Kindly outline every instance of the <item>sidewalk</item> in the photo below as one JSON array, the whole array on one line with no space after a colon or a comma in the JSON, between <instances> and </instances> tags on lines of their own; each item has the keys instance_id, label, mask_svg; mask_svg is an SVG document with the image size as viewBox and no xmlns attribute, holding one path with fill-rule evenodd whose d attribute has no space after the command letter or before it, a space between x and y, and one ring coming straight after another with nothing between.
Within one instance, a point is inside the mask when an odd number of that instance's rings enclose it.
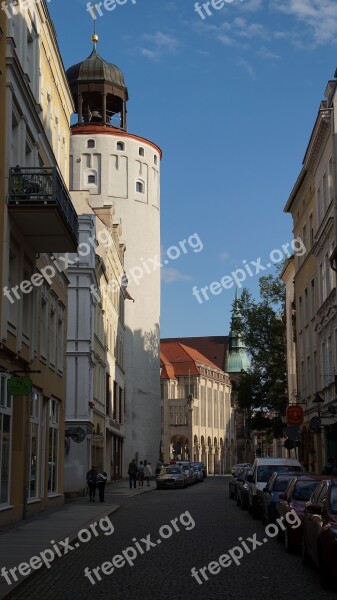
<instances>
[{"instance_id":1,"label":"sidewalk","mask_svg":"<svg viewBox=\"0 0 337 600\"><path fill-rule=\"evenodd\" d=\"M131 497L154 490L156 486L153 480L150 487L137 488L130 490L128 480L124 479L107 485L105 491L105 503L99 503L97 495L95 504L90 502L88 496L74 499L67 500L63 506L43 511L35 516L6 528L0 532L0 571L5 566L7 570L17 566L23 562L28 563L32 557L36 557L45 550L52 549L51 541L59 542L69 538L69 543L77 539L78 532L82 529L89 529L90 525L104 517L110 515L119 509L118 497ZM15 571L18 581L9 586L4 577L0 576L0 599L2 599L26 578ZM32 570L32 575L39 572L39 570ZM63 551L62 544L59 550Z\"/></svg>"}]
</instances>

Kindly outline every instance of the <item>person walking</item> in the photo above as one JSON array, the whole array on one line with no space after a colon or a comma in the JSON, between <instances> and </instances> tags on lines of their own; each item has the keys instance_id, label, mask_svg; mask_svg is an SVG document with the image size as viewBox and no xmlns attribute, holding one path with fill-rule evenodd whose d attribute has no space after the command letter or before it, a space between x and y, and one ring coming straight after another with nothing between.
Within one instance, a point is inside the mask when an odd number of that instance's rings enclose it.
<instances>
[{"instance_id":1,"label":"person walking","mask_svg":"<svg viewBox=\"0 0 337 600\"><path fill-rule=\"evenodd\" d=\"M87 472L86 479L89 489L89 496L90 502L95 502L95 496L96 488L97 476L98 474L94 465L92 465L91 469Z\"/></svg>"},{"instance_id":2,"label":"person walking","mask_svg":"<svg viewBox=\"0 0 337 600\"><path fill-rule=\"evenodd\" d=\"M135 459L131 459L133 460L129 463L128 473L129 477L129 486L130 490L132 487L132 483L134 486L135 489L136 487L136 479L138 470L137 467Z\"/></svg>"},{"instance_id":3,"label":"person walking","mask_svg":"<svg viewBox=\"0 0 337 600\"><path fill-rule=\"evenodd\" d=\"M107 479L107 473L103 471L103 472L98 473L96 483L96 485L98 489L99 497L100 502L105 502L104 495L105 487Z\"/></svg>"},{"instance_id":4,"label":"person walking","mask_svg":"<svg viewBox=\"0 0 337 600\"><path fill-rule=\"evenodd\" d=\"M138 475L139 487L143 487L144 483L145 469L143 461L140 461L140 463L138 469Z\"/></svg>"},{"instance_id":5,"label":"person walking","mask_svg":"<svg viewBox=\"0 0 337 600\"><path fill-rule=\"evenodd\" d=\"M150 486L150 479L152 476L152 469L151 464L152 463L148 462L145 468L145 477L147 482L147 486Z\"/></svg>"}]
</instances>

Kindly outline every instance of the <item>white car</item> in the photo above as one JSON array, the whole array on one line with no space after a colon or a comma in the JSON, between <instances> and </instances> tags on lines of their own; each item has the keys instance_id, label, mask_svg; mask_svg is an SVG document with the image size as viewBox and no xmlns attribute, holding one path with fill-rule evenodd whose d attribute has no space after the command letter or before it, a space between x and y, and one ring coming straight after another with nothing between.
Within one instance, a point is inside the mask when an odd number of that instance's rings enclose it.
<instances>
[{"instance_id":1,"label":"white car","mask_svg":"<svg viewBox=\"0 0 337 600\"><path fill-rule=\"evenodd\" d=\"M252 474L253 480L249 487L249 511L255 519L260 516L262 505L263 488L265 488L270 478L274 472L281 471L296 471L303 472L304 470L300 463L297 459L279 458L256 458L253 465L253 472Z\"/></svg>"}]
</instances>

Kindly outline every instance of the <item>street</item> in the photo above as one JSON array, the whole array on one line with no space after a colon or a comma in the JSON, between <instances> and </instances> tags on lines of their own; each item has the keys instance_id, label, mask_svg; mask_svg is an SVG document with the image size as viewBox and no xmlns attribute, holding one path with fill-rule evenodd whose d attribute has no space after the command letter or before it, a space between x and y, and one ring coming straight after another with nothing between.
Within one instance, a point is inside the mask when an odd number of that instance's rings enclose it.
<instances>
[{"instance_id":1,"label":"street","mask_svg":"<svg viewBox=\"0 0 337 600\"><path fill-rule=\"evenodd\" d=\"M237 507L235 502L228 499L228 477L208 477L205 481L186 489L157 491L133 497L119 497L109 492L107 496L107 503L118 503L122 507L110 517L115 530L108 535L101 534L53 562L49 568L38 571L18 589L5 597L20 600L31 600L37 598L48 600L81 600L93 597L100 599L112 598L118 600L129 598L140 600L147 598L170 600L191 598L195 600L207 598L219 599L246 597L250 600L280 595L283 600L299 600L318 597L322 600L333 598L335 593L323 591L320 587L316 570L312 568L303 568L300 555L286 555L282 544L271 538L259 545L266 537L262 523L253 520L249 514ZM218 559L240 543L243 557L225 567L219 567ZM218 563L217 568L213 565L202 574L200 570L214 561ZM111 561L116 555L114 569L103 564ZM194 566L197 577L191 577L191 570ZM87 566L90 577L83 575ZM241 554L237 548L236 556Z\"/></svg>"}]
</instances>

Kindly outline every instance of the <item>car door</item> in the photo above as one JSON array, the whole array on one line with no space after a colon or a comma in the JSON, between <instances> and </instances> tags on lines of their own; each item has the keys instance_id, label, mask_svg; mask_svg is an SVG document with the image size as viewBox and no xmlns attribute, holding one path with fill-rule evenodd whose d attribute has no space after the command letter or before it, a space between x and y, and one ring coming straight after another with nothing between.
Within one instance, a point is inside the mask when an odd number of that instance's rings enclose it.
<instances>
[{"instance_id":1,"label":"car door","mask_svg":"<svg viewBox=\"0 0 337 600\"><path fill-rule=\"evenodd\" d=\"M314 514L306 513L306 542L308 551L311 556L316 564L318 563L317 550L317 541L321 531L323 523L323 519L321 514ZM313 495L311 500L313 504L318 504L323 512L323 506L326 501L327 495L327 484L324 480Z\"/></svg>"}]
</instances>

